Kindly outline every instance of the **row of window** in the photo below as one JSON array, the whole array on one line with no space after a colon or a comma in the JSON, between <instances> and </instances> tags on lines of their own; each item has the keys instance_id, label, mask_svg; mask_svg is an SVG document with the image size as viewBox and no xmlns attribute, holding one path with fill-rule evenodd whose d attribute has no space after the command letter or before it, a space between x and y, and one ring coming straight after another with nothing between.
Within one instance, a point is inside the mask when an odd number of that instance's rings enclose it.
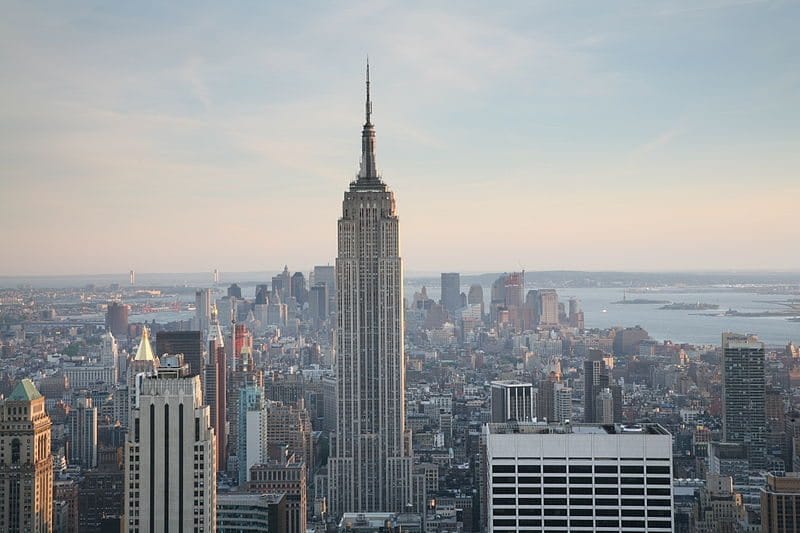
<instances>
[{"instance_id":1,"label":"row of window","mask_svg":"<svg viewBox=\"0 0 800 533\"><path fill-rule=\"evenodd\" d=\"M562 527L568 527L568 520L558 519L520 519L519 521L511 519L493 519L493 527L523 527L527 526ZM671 521L655 520L646 521L642 520L621 520L621 528L643 528L647 527L650 529L671 529ZM620 520L610 520L600 519L596 520L586 519L573 519L569 521L569 527L587 527L610 528L620 528Z\"/></svg>"},{"instance_id":2,"label":"row of window","mask_svg":"<svg viewBox=\"0 0 800 533\"><path fill-rule=\"evenodd\" d=\"M670 499L636 498L569 498L570 505L603 506L616 505L629 506L644 506L646 501L648 507L659 506L670 506ZM542 507L542 498L518 498L518 503L514 503L515 498L493 498L493 505L506 505L515 506L529 505ZM567 505L567 498L544 498L544 505L563 506Z\"/></svg>"},{"instance_id":3,"label":"row of window","mask_svg":"<svg viewBox=\"0 0 800 533\"><path fill-rule=\"evenodd\" d=\"M491 513L495 516L540 516L543 514L546 516L577 516L581 517L590 516L620 516L620 513L624 517L645 517L645 510L650 518L657 517L670 517L672 512L669 506L665 509L661 508L635 509L622 509L616 508L604 509L578 508L574 507L566 508L566 504L561 504L565 506L558 508L546 508L543 510L537 507L527 508L523 507L515 508L493 508ZM643 503L637 503L636 506L643 507Z\"/></svg>"},{"instance_id":4,"label":"row of window","mask_svg":"<svg viewBox=\"0 0 800 533\"><path fill-rule=\"evenodd\" d=\"M661 485L667 485L671 484L671 477L656 477L652 476L642 477L638 477L624 476L620 478L612 477L570 476L569 478L562 476L508 476L494 475L492 478L492 484L539 484L543 483L548 484L600 484Z\"/></svg>"},{"instance_id":5,"label":"row of window","mask_svg":"<svg viewBox=\"0 0 800 533\"><path fill-rule=\"evenodd\" d=\"M601 495L615 495L619 494L626 495L645 495L645 487L601 487L597 486L593 488L589 486L569 486L569 495L590 495L594 494ZM533 486L498 486L492 488L493 495L538 494L567 494L567 486L547 486L543 487ZM647 487L647 494L653 496L668 496L672 493L670 488L665 488Z\"/></svg>"},{"instance_id":6,"label":"row of window","mask_svg":"<svg viewBox=\"0 0 800 533\"><path fill-rule=\"evenodd\" d=\"M619 467L615 465L588 465L569 465L568 470L566 465L527 465L523 464L517 465L512 465L496 464L492 466L492 473L567 473L593 473L644 473L645 469L644 465L622 465ZM647 465L647 474L670 474L670 466Z\"/></svg>"}]
</instances>

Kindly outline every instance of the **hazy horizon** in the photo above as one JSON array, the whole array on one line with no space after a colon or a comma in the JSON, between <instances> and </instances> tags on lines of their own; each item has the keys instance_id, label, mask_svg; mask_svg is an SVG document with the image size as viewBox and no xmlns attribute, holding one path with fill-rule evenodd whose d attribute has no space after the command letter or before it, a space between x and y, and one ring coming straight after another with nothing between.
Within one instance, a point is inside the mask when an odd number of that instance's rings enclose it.
<instances>
[{"instance_id":1,"label":"hazy horizon","mask_svg":"<svg viewBox=\"0 0 800 533\"><path fill-rule=\"evenodd\" d=\"M345 188L357 172L364 104L364 60L370 55L379 170L398 198L404 265L408 272L470 271L763 272L800 272L797 213L800 194L800 34L796 30L800 3L708 0L696 2L465 5L456 10L419 3L396 5L390 3L302 6L277 2L244 6L6 2L0 26L0 65L3 69L0 144L0 237L5 245L0 276L82 276L88 272L197 273L214 269L262 272L261 265L326 264L336 256L336 225Z\"/></svg>"}]
</instances>

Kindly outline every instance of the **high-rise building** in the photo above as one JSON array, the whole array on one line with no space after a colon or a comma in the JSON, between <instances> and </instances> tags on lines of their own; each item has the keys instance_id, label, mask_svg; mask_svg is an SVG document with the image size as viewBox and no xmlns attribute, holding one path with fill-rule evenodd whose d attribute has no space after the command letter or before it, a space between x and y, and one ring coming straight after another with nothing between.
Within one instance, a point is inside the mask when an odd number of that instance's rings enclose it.
<instances>
[{"instance_id":1,"label":"high-rise building","mask_svg":"<svg viewBox=\"0 0 800 533\"><path fill-rule=\"evenodd\" d=\"M461 307L460 288L460 273L441 273L441 305L450 315L452 317L455 310Z\"/></svg>"},{"instance_id":2,"label":"high-rise building","mask_svg":"<svg viewBox=\"0 0 800 533\"><path fill-rule=\"evenodd\" d=\"M196 311L195 310L196 316L197 329L202 332L207 332L210 323L212 299L211 288L204 288L196 291L195 299ZM161 351L158 356L162 355Z\"/></svg>"},{"instance_id":3,"label":"high-rise building","mask_svg":"<svg viewBox=\"0 0 800 533\"><path fill-rule=\"evenodd\" d=\"M514 380L491 381L491 421L495 423L502 423L510 421L533 421L536 417L536 400L533 385Z\"/></svg>"},{"instance_id":4,"label":"high-rise building","mask_svg":"<svg viewBox=\"0 0 800 533\"><path fill-rule=\"evenodd\" d=\"M262 388L249 383L239 394L238 427L237 459L238 465L238 483L241 488L249 481L250 468L254 465L262 463L268 460L267 419L267 412Z\"/></svg>"},{"instance_id":5,"label":"high-rise building","mask_svg":"<svg viewBox=\"0 0 800 533\"><path fill-rule=\"evenodd\" d=\"M134 358L130 361L126 375L128 399L125 417L125 423L126 427L130 428L130 410L138 405L138 396L141 390L141 383L145 376L153 374L157 366L157 362L154 356L149 336L149 329L145 326L142 331L142 335Z\"/></svg>"},{"instance_id":6,"label":"high-rise building","mask_svg":"<svg viewBox=\"0 0 800 533\"><path fill-rule=\"evenodd\" d=\"M108 305L105 319L106 325L106 329L119 339L128 335L128 321L129 307L121 302L110 302Z\"/></svg>"},{"instance_id":7,"label":"high-rise building","mask_svg":"<svg viewBox=\"0 0 800 533\"><path fill-rule=\"evenodd\" d=\"M53 502L53 462L51 452L51 421L45 410L45 399L29 379L23 379L6 399L0 401L0 531L11 533L48 533L52 532Z\"/></svg>"},{"instance_id":8,"label":"high-rise building","mask_svg":"<svg viewBox=\"0 0 800 533\"><path fill-rule=\"evenodd\" d=\"M371 121L371 104L369 92L369 75L367 70L366 120L362 133L362 151L360 171L344 196L342 217L338 220L338 256L336 261L337 329L336 371L337 375L337 426L329 463L328 496L331 515L339 517L345 512L402 511L412 502L412 457L410 433L405 430L405 376L403 326L403 279L398 218L394 195L378 175L375 158L375 129Z\"/></svg>"},{"instance_id":9,"label":"high-rise building","mask_svg":"<svg viewBox=\"0 0 800 533\"><path fill-rule=\"evenodd\" d=\"M537 322L539 326L550 327L559 325L559 305L557 292L553 289L539 289L537 292L537 303L536 310Z\"/></svg>"},{"instance_id":10,"label":"high-rise building","mask_svg":"<svg viewBox=\"0 0 800 533\"><path fill-rule=\"evenodd\" d=\"M125 449L126 478L129 482L125 486L125 514L128 532L151 533L173 531L212 531L216 522L216 467L215 436L210 421L210 409L203 405L199 376L190 376L181 354L161 356L156 374L141 379L141 389L136 407L131 410L131 428L127 434Z\"/></svg>"},{"instance_id":11,"label":"high-rise building","mask_svg":"<svg viewBox=\"0 0 800 533\"><path fill-rule=\"evenodd\" d=\"M766 419L765 353L763 344L755 336L730 333L722 333L723 421L723 441L744 444L748 450L749 469L754 470L764 469L766 463L766 448L765 443Z\"/></svg>"},{"instance_id":12,"label":"high-rise building","mask_svg":"<svg viewBox=\"0 0 800 533\"><path fill-rule=\"evenodd\" d=\"M266 437L268 445L286 446L289 453L305 462L309 471L313 468L314 463L311 420L301 398L297 405L285 404L281 402L271 401L267 403L267 420Z\"/></svg>"},{"instance_id":13,"label":"high-rise building","mask_svg":"<svg viewBox=\"0 0 800 533\"><path fill-rule=\"evenodd\" d=\"M584 364L584 422L589 423L594 423L599 422L597 408L597 399L600 392L604 389L610 389L612 385L611 374L611 370L608 365L609 358L599 350L592 349Z\"/></svg>"},{"instance_id":14,"label":"high-rise building","mask_svg":"<svg viewBox=\"0 0 800 533\"><path fill-rule=\"evenodd\" d=\"M93 404L92 398L88 396L77 398L75 406L68 415L68 421L70 436L70 463L79 465L86 469L95 468L97 464L98 434L98 409Z\"/></svg>"},{"instance_id":15,"label":"high-rise building","mask_svg":"<svg viewBox=\"0 0 800 533\"><path fill-rule=\"evenodd\" d=\"M309 304L309 309L312 319L319 321L325 320L328 314L328 293L326 284L322 283L318 283L310 288L308 300Z\"/></svg>"},{"instance_id":16,"label":"high-rise building","mask_svg":"<svg viewBox=\"0 0 800 533\"><path fill-rule=\"evenodd\" d=\"M301 307L304 305L307 300L307 294L305 278L304 274L299 271L293 274L291 278L291 293Z\"/></svg>"},{"instance_id":17,"label":"high-rise building","mask_svg":"<svg viewBox=\"0 0 800 533\"><path fill-rule=\"evenodd\" d=\"M326 265L314 267L313 276L314 285L321 283L325 284L327 290L328 300L328 311L331 312L335 310L336 300L336 274L334 266Z\"/></svg>"},{"instance_id":18,"label":"high-rise building","mask_svg":"<svg viewBox=\"0 0 800 533\"><path fill-rule=\"evenodd\" d=\"M227 292L228 297L234 297L238 300L242 300L242 292L241 288L238 284L234 283L228 287Z\"/></svg>"},{"instance_id":19,"label":"high-rise building","mask_svg":"<svg viewBox=\"0 0 800 533\"><path fill-rule=\"evenodd\" d=\"M482 432L485 440L484 473L484 496L488 508L487 531L561 531L672 532L672 437L664 428L656 424L631 426L615 425L558 425L539 423L486 424Z\"/></svg>"},{"instance_id":20,"label":"high-rise building","mask_svg":"<svg viewBox=\"0 0 800 533\"><path fill-rule=\"evenodd\" d=\"M798 533L800 529L800 473L789 473L784 477L778 477L768 473L766 480L767 484L761 490L761 532L766 533Z\"/></svg>"},{"instance_id":21,"label":"high-rise building","mask_svg":"<svg viewBox=\"0 0 800 533\"><path fill-rule=\"evenodd\" d=\"M184 361L189 367L190 375L195 375L200 376L203 368L204 338L202 331L208 331L210 324L210 312L209 315L209 321L203 330L199 331L161 331L156 334L156 353L158 357L168 354L183 354Z\"/></svg>"},{"instance_id":22,"label":"high-rise building","mask_svg":"<svg viewBox=\"0 0 800 533\"><path fill-rule=\"evenodd\" d=\"M117 342L111 331L107 331L101 338L101 346L99 356L99 363L104 366L112 367L114 369L115 381L116 382L119 375L119 354Z\"/></svg>"},{"instance_id":23,"label":"high-rise building","mask_svg":"<svg viewBox=\"0 0 800 533\"><path fill-rule=\"evenodd\" d=\"M217 466L218 471L224 470L227 466L227 364L224 343L224 339L219 322L216 306L212 306L212 317L209 329L207 359L204 366L203 393L205 405L209 405L211 417L211 424L215 431L216 440Z\"/></svg>"},{"instance_id":24,"label":"high-rise building","mask_svg":"<svg viewBox=\"0 0 800 533\"><path fill-rule=\"evenodd\" d=\"M291 292L291 275L288 269L288 265L285 265L284 270L279 274L272 278L272 291L279 294L281 302L286 303L292 295Z\"/></svg>"},{"instance_id":25,"label":"high-rise building","mask_svg":"<svg viewBox=\"0 0 800 533\"><path fill-rule=\"evenodd\" d=\"M306 531L307 517L307 471L305 463L291 454L288 458L281 458L254 465L251 469L248 485L248 492L265 493L286 493L286 502L285 529L280 530L289 533L302 533Z\"/></svg>"},{"instance_id":26,"label":"high-rise building","mask_svg":"<svg viewBox=\"0 0 800 533\"><path fill-rule=\"evenodd\" d=\"M79 526L80 533L104 533L109 530L120 531L120 522L124 512L124 473L121 468L122 458L121 449L115 448L107 448L98 450L98 468L83 472L78 492ZM103 526L112 522L116 527L112 529Z\"/></svg>"},{"instance_id":27,"label":"high-rise building","mask_svg":"<svg viewBox=\"0 0 800 533\"><path fill-rule=\"evenodd\" d=\"M470 286L467 298L467 303L470 305L475 305L480 304L480 309L481 316L483 319L485 312L485 305L482 286L478 284L474 284Z\"/></svg>"}]
</instances>

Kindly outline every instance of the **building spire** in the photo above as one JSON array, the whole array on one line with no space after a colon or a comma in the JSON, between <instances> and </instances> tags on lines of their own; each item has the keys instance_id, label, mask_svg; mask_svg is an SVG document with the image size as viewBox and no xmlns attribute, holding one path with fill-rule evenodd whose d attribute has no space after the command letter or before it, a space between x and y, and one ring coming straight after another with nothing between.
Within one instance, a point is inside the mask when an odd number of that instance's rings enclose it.
<instances>
[{"instance_id":1,"label":"building spire","mask_svg":"<svg viewBox=\"0 0 800 533\"><path fill-rule=\"evenodd\" d=\"M360 169L356 185L373 187L382 183L377 172L375 156L375 128L371 121L372 105L370 91L369 62L367 58L366 73L366 97L365 110L366 120L362 132L362 151Z\"/></svg>"},{"instance_id":2,"label":"building spire","mask_svg":"<svg viewBox=\"0 0 800 533\"><path fill-rule=\"evenodd\" d=\"M369 65L369 60L367 56L366 71L366 124L371 126L371 120L372 106L370 96L370 88Z\"/></svg>"}]
</instances>

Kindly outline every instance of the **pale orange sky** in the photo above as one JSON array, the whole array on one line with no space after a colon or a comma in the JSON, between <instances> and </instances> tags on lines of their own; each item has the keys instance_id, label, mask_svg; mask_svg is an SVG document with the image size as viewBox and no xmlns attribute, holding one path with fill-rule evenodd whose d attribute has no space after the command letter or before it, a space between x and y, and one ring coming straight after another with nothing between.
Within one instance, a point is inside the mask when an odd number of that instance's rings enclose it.
<instances>
[{"instance_id":1,"label":"pale orange sky","mask_svg":"<svg viewBox=\"0 0 800 533\"><path fill-rule=\"evenodd\" d=\"M357 170L363 117L363 57L371 55L379 170L397 195L405 266L409 271L600 270L800 269L800 127L800 38L791 23L800 13L795 3L710 1L659 5L621 2L606 6L508 4L502 9L465 8L457 13L414 3L401 8L381 3L340 8L267 5L247 12L210 5L194 8L112 5L99 12L83 4L44 7L12 2L0 23L0 99L0 203L1 275L151 272L242 271L300 269L333 262L342 194Z\"/></svg>"}]
</instances>

